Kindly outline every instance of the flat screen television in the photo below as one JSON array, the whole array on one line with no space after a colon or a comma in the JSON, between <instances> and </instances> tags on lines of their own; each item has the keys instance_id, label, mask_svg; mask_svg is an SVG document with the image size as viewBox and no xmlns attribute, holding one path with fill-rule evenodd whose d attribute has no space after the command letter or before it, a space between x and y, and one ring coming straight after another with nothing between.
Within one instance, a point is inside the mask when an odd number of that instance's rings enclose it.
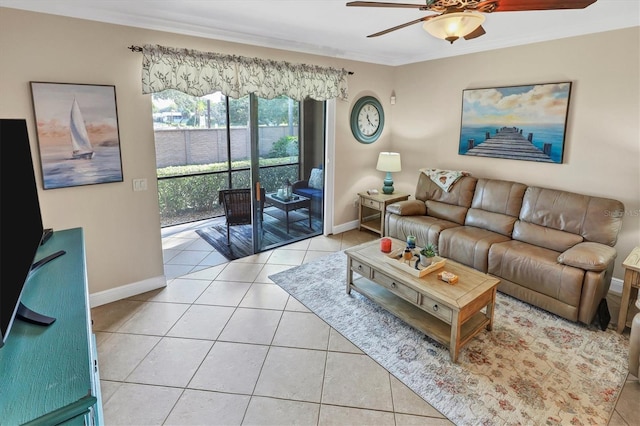
<instances>
[{"instance_id":1,"label":"flat screen television","mask_svg":"<svg viewBox=\"0 0 640 426\"><path fill-rule=\"evenodd\" d=\"M40 318L35 319L19 300L33 268L36 252L43 239L44 231L26 123L25 119L0 119L0 348L5 343L15 318L24 315L28 321L50 323L53 319L48 317Z\"/></svg>"}]
</instances>

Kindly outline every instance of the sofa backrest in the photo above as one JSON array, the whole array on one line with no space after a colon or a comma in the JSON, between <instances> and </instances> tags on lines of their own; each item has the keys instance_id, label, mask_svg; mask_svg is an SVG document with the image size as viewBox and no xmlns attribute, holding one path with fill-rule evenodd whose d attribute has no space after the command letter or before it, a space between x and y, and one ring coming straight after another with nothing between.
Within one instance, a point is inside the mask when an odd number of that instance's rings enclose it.
<instances>
[{"instance_id":1,"label":"sofa backrest","mask_svg":"<svg viewBox=\"0 0 640 426\"><path fill-rule=\"evenodd\" d=\"M427 206L427 215L464 225L465 217L472 201L477 181L477 178L470 176L464 176L454 183L449 192L445 191L435 183L425 173L420 173L415 195L416 200L422 200Z\"/></svg>"},{"instance_id":2,"label":"sofa backrest","mask_svg":"<svg viewBox=\"0 0 640 426\"><path fill-rule=\"evenodd\" d=\"M622 224L622 217L624 213L624 205L619 201L607 198L596 197L558 190L536 187L528 187L525 193L519 219L514 226L513 239L523 241L562 252L582 241L596 242L612 246L616 244L618 234Z\"/></svg>"},{"instance_id":3,"label":"sofa backrest","mask_svg":"<svg viewBox=\"0 0 640 426\"><path fill-rule=\"evenodd\" d=\"M502 234L511 237L515 223L518 218L522 207L523 199L527 186L521 183L502 180L482 179L481 177L477 182L471 206L467 213L465 221L465 225L478 227Z\"/></svg>"}]
</instances>

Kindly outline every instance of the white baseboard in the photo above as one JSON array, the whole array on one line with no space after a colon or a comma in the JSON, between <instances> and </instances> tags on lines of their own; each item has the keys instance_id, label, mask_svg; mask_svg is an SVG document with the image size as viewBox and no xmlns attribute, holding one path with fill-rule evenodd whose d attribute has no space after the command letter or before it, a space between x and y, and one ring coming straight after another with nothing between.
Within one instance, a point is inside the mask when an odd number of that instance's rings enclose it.
<instances>
[{"instance_id":1,"label":"white baseboard","mask_svg":"<svg viewBox=\"0 0 640 426\"><path fill-rule=\"evenodd\" d=\"M348 222L344 224L338 225L336 226L334 225L332 232L334 235L337 234L352 230L357 229L359 225L359 221L357 220L353 220L355 221Z\"/></svg>"},{"instance_id":2,"label":"white baseboard","mask_svg":"<svg viewBox=\"0 0 640 426\"><path fill-rule=\"evenodd\" d=\"M121 286L100 292L90 294L90 307L92 308L120 300L146 292L160 288L165 287L167 284L166 276L160 276L133 283Z\"/></svg>"}]
</instances>

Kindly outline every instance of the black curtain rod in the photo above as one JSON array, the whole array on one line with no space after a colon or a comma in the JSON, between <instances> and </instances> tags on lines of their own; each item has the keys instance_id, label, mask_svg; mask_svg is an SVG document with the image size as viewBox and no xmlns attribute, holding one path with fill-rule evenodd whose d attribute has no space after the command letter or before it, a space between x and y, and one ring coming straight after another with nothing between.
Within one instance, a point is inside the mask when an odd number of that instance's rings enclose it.
<instances>
[{"instance_id":1,"label":"black curtain rod","mask_svg":"<svg viewBox=\"0 0 640 426\"><path fill-rule=\"evenodd\" d=\"M143 51L142 47L133 45L132 45L127 48L129 49L133 52L141 52ZM355 72L349 71L347 71L349 75L353 75L354 73Z\"/></svg>"}]
</instances>

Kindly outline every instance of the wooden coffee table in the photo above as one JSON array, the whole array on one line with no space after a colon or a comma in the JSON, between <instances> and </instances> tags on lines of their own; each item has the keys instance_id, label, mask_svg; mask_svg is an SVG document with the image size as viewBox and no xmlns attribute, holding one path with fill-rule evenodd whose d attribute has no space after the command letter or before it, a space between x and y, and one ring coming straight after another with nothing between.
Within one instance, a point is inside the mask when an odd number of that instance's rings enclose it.
<instances>
[{"instance_id":1,"label":"wooden coffee table","mask_svg":"<svg viewBox=\"0 0 640 426\"><path fill-rule=\"evenodd\" d=\"M380 251L380 241L377 240L344 250L347 256L347 274L346 291L348 295L352 289L362 294L421 332L449 348L451 360L456 363L460 348L484 328L492 330L496 292L499 279L447 259L444 268L419 278L397 268L384 260L385 253ZM443 270L457 274L460 280L455 284L451 285L438 279L437 273ZM392 238L392 250L405 248L406 242Z\"/></svg>"}]
</instances>

